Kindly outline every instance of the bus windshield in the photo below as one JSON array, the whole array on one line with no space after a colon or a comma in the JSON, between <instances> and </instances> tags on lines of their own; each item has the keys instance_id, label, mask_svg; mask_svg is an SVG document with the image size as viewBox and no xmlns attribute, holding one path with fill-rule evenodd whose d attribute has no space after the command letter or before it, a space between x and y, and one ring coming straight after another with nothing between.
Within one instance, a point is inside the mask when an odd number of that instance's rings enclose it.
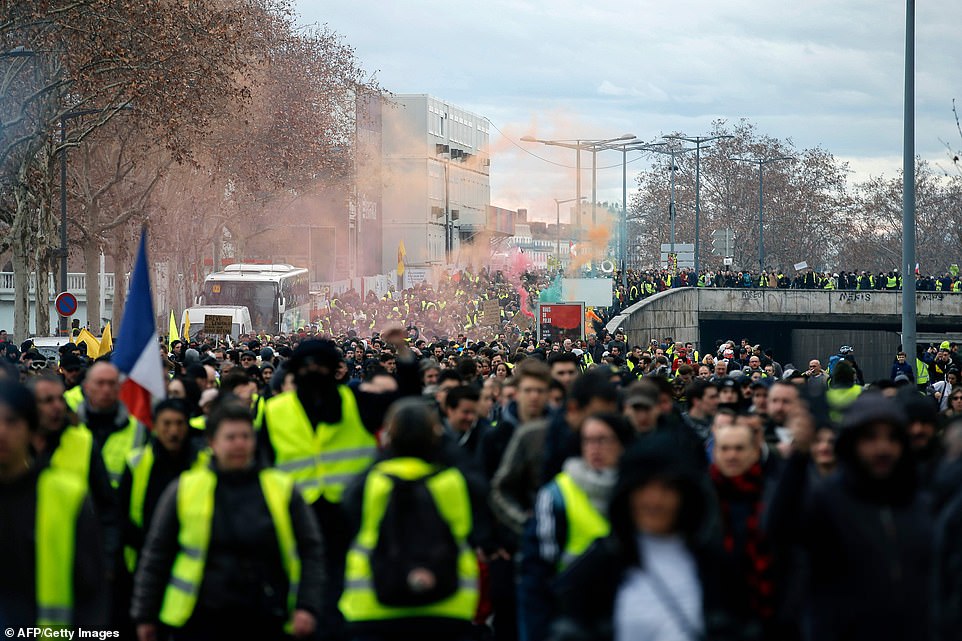
<instances>
[{"instance_id":1,"label":"bus windshield","mask_svg":"<svg viewBox=\"0 0 962 641\"><path fill-rule=\"evenodd\" d=\"M273 331L277 323L277 283L266 281L236 281L215 280L204 282L204 305L246 306L250 310L252 324L255 331Z\"/></svg>"}]
</instances>

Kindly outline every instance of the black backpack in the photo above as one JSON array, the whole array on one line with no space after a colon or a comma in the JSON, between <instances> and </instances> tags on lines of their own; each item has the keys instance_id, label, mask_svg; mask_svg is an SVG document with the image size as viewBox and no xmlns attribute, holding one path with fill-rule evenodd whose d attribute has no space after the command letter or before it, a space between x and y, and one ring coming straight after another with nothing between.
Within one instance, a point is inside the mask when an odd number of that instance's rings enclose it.
<instances>
[{"instance_id":1,"label":"black backpack","mask_svg":"<svg viewBox=\"0 0 962 641\"><path fill-rule=\"evenodd\" d=\"M378 542L370 557L374 588L378 601L384 605L395 607L415 607L433 604L452 596L458 589L459 582L458 569L459 550L449 525L440 514L426 483L435 473L416 480L405 480L387 474L394 484L379 529Z\"/></svg>"}]
</instances>

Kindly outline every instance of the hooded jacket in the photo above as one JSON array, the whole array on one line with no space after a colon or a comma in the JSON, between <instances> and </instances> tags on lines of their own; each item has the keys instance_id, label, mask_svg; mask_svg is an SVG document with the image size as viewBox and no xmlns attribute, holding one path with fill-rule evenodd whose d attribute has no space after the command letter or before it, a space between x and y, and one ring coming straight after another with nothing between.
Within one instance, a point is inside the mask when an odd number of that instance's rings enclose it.
<instances>
[{"instance_id":1,"label":"hooded jacket","mask_svg":"<svg viewBox=\"0 0 962 641\"><path fill-rule=\"evenodd\" d=\"M896 402L876 394L865 394L853 404L846 415L836 443L838 470L823 483L813 488L803 511L798 532L812 571L803 625L806 638L819 641L908 641L928 639L931 546L933 527L929 511L917 492L917 478L911 456L905 416ZM880 422L892 425L903 452L888 478L878 479L868 473L856 457L856 444L868 426Z\"/></svg>"}]
</instances>

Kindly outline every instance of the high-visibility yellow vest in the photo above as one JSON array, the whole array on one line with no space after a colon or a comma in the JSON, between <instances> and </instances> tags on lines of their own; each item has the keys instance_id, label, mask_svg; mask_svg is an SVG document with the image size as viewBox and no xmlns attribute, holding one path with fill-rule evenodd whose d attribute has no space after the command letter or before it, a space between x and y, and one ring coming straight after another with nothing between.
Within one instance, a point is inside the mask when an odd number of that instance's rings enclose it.
<instances>
[{"instance_id":1,"label":"high-visibility yellow vest","mask_svg":"<svg viewBox=\"0 0 962 641\"><path fill-rule=\"evenodd\" d=\"M37 482L37 494L35 532L35 552L37 625L44 627L69 627L73 622L74 588L74 570L76 550L76 525L87 491L87 483L76 477L76 473L49 467L40 473Z\"/></svg>"},{"instance_id":2,"label":"high-visibility yellow vest","mask_svg":"<svg viewBox=\"0 0 962 641\"><path fill-rule=\"evenodd\" d=\"M200 416L193 417L189 419L188 423L191 428L198 430L202 432L206 430L206 415L198 415Z\"/></svg>"},{"instance_id":3,"label":"high-visibility yellow vest","mask_svg":"<svg viewBox=\"0 0 962 641\"><path fill-rule=\"evenodd\" d=\"M148 444L132 451L128 457L127 466L131 474L130 504L126 506L130 522L143 531L145 501L155 457L152 443ZM124 553L125 562L130 572L134 572L139 554L138 550L130 546L125 546ZM206 450L199 453L192 465L193 468L208 467L210 459L210 453Z\"/></svg>"},{"instance_id":4,"label":"high-visibility yellow vest","mask_svg":"<svg viewBox=\"0 0 962 641\"><path fill-rule=\"evenodd\" d=\"M562 472L556 476L554 480L560 491L563 500L567 524L567 538L558 563L558 571L562 570L572 563L576 558L584 553L594 540L608 535L610 528L607 518L597 511L590 501L587 495L574 481L568 474Z\"/></svg>"},{"instance_id":5,"label":"high-visibility yellow vest","mask_svg":"<svg viewBox=\"0 0 962 641\"><path fill-rule=\"evenodd\" d=\"M101 449L101 454L112 488L117 489L120 483L129 453L146 442L147 436L146 430L143 425L138 422L135 417L129 416L127 425L122 429L111 434L104 443Z\"/></svg>"},{"instance_id":6,"label":"high-visibility yellow vest","mask_svg":"<svg viewBox=\"0 0 962 641\"><path fill-rule=\"evenodd\" d=\"M340 423L311 425L306 413L293 390L270 398L265 407L268 435L275 452L275 467L291 475L298 489L310 505L322 496L330 502L340 503L345 487L358 475L366 470L374 460L377 448L376 438L364 428L353 392L346 386L338 386L342 406Z\"/></svg>"},{"instance_id":7,"label":"high-visibility yellow vest","mask_svg":"<svg viewBox=\"0 0 962 641\"><path fill-rule=\"evenodd\" d=\"M928 383L930 378L928 368L926 364L917 358L916 361L916 383L919 385L923 385Z\"/></svg>"},{"instance_id":8,"label":"high-visibility yellow vest","mask_svg":"<svg viewBox=\"0 0 962 641\"><path fill-rule=\"evenodd\" d=\"M442 618L470 621L475 614L479 597L478 587L479 571L477 559L467 540L473 527L471 505L466 480L456 468L448 468L426 479L426 485L443 520L450 526L453 537L460 550L458 561L459 588L453 595L436 603L418 607L397 607L385 606L378 601L373 585L370 557L378 542L380 528L394 484L391 476L405 480L415 480L435 473L435 466L417 458L394 458L376 464L367 477L364 489L361 526L346 558L345 589L338 606L347 622L389 620L417 617Z\"/></svg>"},{"instance_id":9,"label":"high-visibility yellow vest","mask_svg":"<svg viewBox=\"0 0 962 641\"><path fill-rule=\"evenodd\" d=\"M895 277L888 277L887 280L886 285L886 289L896 289L897 287L897 278Z\"/></svg>"},{"instance_id":10,"label":"high-visibility yellow vest","mask_svg":"<svg viewBox=\"0 0 962 641\"><path fill-rule=\"evenodd\" d=\"M175 558L159 615L160 622L172 627L182 627L190 618L194 610L204 575L205 566L210 540L214 509L214 496L217 479L216 474L207 467L193 469L181 475L177 491L177 511L180 528L178 536L179 550ZM301 565L290 514L290 503L294 486L289 476L272 469L259 472L260 485L273 522L282 561L286 571L289 585L288 600L288 612L292 613L296 604L301 572ZM291 628L289 620L284 629L290 634Z\"/></svg>"},{"instance_id":11,"label":"high-visibility yellow vest","mask_svg":"<svg viewBox=\"0 0 962 641\"><path fill-rule=\"evenodd\" d=\"M75 413L84 399L81 385L77 385L64 392L63 397L69 408Z\"/></svg>"},{"instance_id":12,"label":"high-visibility yellow vest","mask_svg":"<svg viewBox=\"0 0 962 641\"><path fill-rule=\"evenodd\" d=\"M50 460L50 467L66 470L75 474L86 484L89 477L91 456L93 445L93 435L86 427L78 425L66 426L61 435L60 441Z\"/></svg>"},{"instance_id":13,"label":"high-visibility yellow vest","mask_svg":"<svg viewBox=\"0 0 962 641\"><path fill-rule=\"evenodd\" d=\"M863 392L862 387L855 385L848 388L839 388L829 387L826 392L826 400L829 406L829 417L836 422L840 422L843 417L844 412L858 397Z\"/></svg>"}]
</instances>

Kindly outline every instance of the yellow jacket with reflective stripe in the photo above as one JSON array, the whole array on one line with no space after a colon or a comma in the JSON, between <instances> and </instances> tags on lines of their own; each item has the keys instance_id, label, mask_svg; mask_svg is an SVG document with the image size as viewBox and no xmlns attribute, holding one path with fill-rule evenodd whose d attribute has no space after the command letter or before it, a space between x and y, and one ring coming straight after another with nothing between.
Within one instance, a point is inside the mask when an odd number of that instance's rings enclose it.
<instances>
[{"instance_id":1,"label":"yellow jacket with reflective stripe","mask_svg":"<svg viewBox=\"0 0 962 641\"><path fill-rule=\"evenodd\" d=\"M206 467L193 469L181 475L178 484L176 501L179 529L178 537L179 551L175 558L159 615L160 621L171 627L182 627L190 618L194 610L203 579L213 520L215 490L217 479L215 472ZM273 469L266 469L259 472L260 486L273 521L281 557L289 581L288 610L292 614L296 601L301 569L290 513L290 503L294 485L289 477ZM290 632L290 624L285 628Z\"/></svg>"},{"instance_id":2,"label":"yellow jacket with reflective stripe","mask_svg":"<svg viewBox=\"0 0 962 641\"><path fill-rule=\"evenodd\" d=\"M264 407L269 439L275 453L275 468L290 474L308 504L312 504L322 497L333 503L339 503L346 485L369 467L374 460L377 449L376 439L363 425L353 392L348 386L338 386L342 406L340 423L312 425L294 390L270 398Z\"/></svg>"},{"instance_id":3,"label":"yellow jacket with reflective stripe","mask_svg":"<svg viewBox=\"0 0 962 641\"><path fill-rule=\"evenodd\" d=\"M56 468L48 467L39 474L37 484L35 535L35 589L38 627L67 627L73 623L73 606L74 602L73 583L75 565L76 525L87 491L86 479L78 479L75 473Z\"/></svg>"},{"instance_id":4,"label":"yellow jacket with reflective stripe","mask_svg":"<svg viewBox=\"0 0 962 641\"><path fill-rule=\"evenodd\" d=\"M367 476L363 492L361 527L346 557L345 588L338 606L347 622L377 621L417 617L457 619L470 621L475 613L479 597L478 588L479 572L477 559L467 540L473 528L471 504L466 480L456 468L448 468L427 479L426 484L444 521L450 526L453 537L460 550L458 561L459 589L452 596L431 605L409 608L385 606L378 601L373 585L373 577L370 564L370 555L377 546L380 528L393 487L393 482L389 475L406 480L415 480L432 474L436 468L423 460L414 458L394 458L376 464Z\"/></svg>"},{"instance_id":5,"label":"yellow jacket with reflective stripe","mask_svg":"<svg viewBox=\"0 0 962 641\"><path fill-rule=\"evenodd\" d=\"M63 397L68 406L75 413L84 399L81 385L77 385L64 392Z\"/></svg>"},{"instance_id":6,"label":"yellow jacket with reflective stripe","mask_svg":"<svg viewBox=\"0 0 962 641\"><path fill-rule=\"evenodd\" d=\"M103 444L101 448L101 454L111 484L114 489L118 488L125 468L127 457L134 449L143 445L147 439L146 428L131 415L128 415L126 426L110 435ZM82 419L85 412L81 412Z\"/></svg>"},{"instance_id":7,"label":"yellow jacket with reflective stripe","mask_svg":"<svg viewBox=\"0 0 962 641\"><path fill-rule=\"evenodd\" d=\"M598 512L591 503L587 495L568 474L562 472L555 477L554 481L560 492L563 501L567 524L567 538L559 560L558 567L559 572L564 569L579 556L584 553L594 540L608 535L610 528L607 518Z\"/></svg>"},{"instance_id":8,"label":"yellow jacket with reflective stripe","mask_svg":"<svg viewBox=\"0 0 962 641\"><path fill-rule=\"evenodd\" d=\"M93 445L93 436L88 428L78 425L66 426L61 436L60 441L50 460L50 467L69 471L77 475L79 479L87 484L90 470L90 462Z\"/></svg>"},{"instance_id":9,"label":"yellow jacket with reflective stripe","mask_svg":"<svg viewBox=\"0 0 962 641\"><path fill-rule=\"evenodd\" d=\"M128 517L131 523L141 530L144 528L144 513L146 497L155 458L152 442L144 446L133 450L128 457L127 466L131 474L130 502L128 506L121 506L121 510L127 508ZM124 551L125 562L130 572L134 572L139 554L138 550L130 546L125 546ZM205 450L198 454L192 465L196 468L209 466L210 456L209 452ZM190 447L186 442L183 447Z\"/></svg>"}]
</instances>

